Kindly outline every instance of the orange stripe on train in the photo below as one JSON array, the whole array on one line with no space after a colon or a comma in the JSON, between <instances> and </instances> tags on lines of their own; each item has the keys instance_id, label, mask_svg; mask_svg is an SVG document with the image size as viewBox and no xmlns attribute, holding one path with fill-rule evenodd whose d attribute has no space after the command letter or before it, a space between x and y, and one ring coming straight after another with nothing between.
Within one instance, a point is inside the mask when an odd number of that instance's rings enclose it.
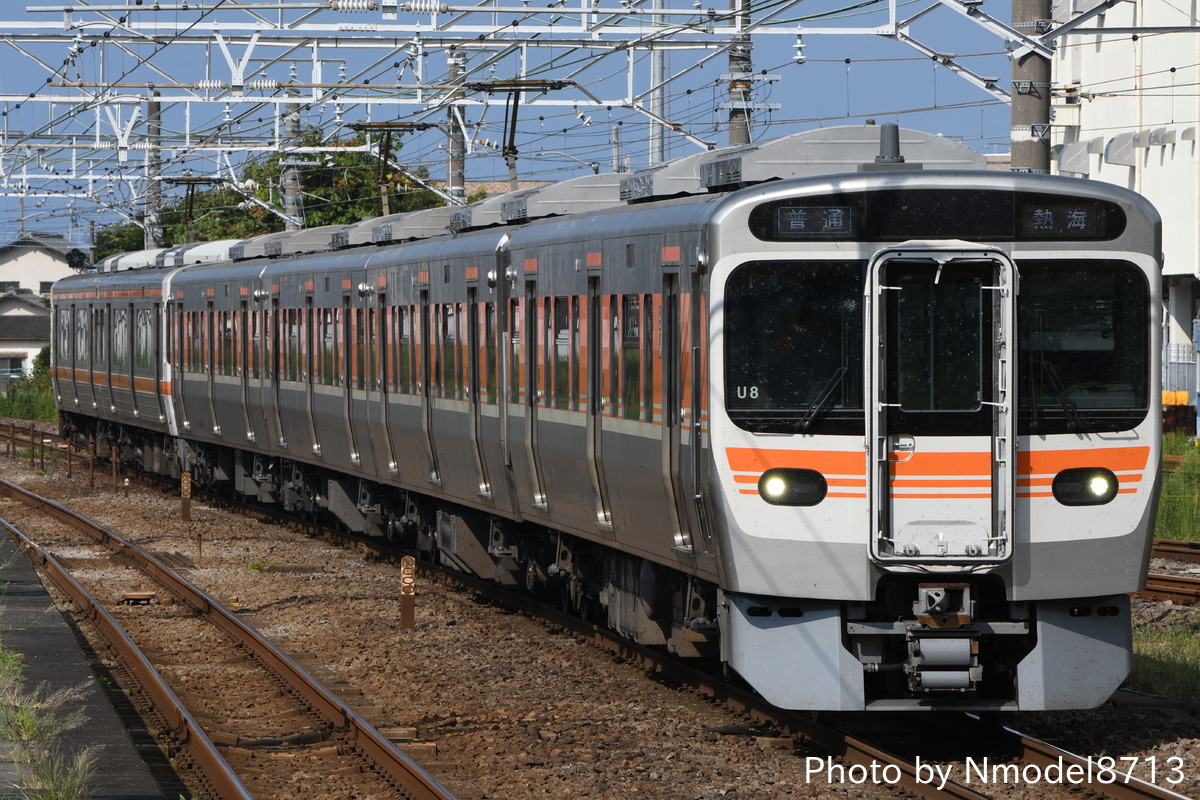
<instances>
[{"instance_id":1,"label":"orange stripe on train","mask_svg":"<svg viewBox=\"0 0 1200 800\"><path fill-rule=\"evenodd\" d=\"M1037 475L1056 474L1065 469L1083 467L1105 467L1115 472L1144 470L1149 462L1150 446L1040 451L1022 451L1018 453L1018 474L1023 475Z\"/></svg>"},{"instance_id":2,"label":"orange stripe on train","mask_svg":"<svg viewBox=\"0 0 1200 800\"><path fill-rule=\"evenodd\" d=\"M862 451L827 451L733 448L727 448L726 453L730 467L736 472L752 472L761 473L774 467L812 469L824 474L847 475L866 475L866 454Z\"/></svg>"}]
</instances>

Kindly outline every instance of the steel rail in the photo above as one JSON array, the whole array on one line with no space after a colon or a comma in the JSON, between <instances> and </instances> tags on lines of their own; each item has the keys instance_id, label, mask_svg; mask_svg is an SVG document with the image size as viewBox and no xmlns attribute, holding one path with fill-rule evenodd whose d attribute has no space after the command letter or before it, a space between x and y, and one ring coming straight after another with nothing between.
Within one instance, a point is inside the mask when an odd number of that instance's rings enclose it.
<instances>
[{"instance_id":1,"label":"steel rail","mask_svg":"<svg viewBox=\"0 0 1200 800\"><path fill-rule=\"evenodd\" d=\"M1200 542L1195 542L1165 539L1153 539L1153 556L1178 561L1200 562Z\"/></svg>"},{"instance_id":2,"label":"steel rail","mask_svg":"<svg viewBox=\"0 0 1200 800\"><path fill-rule=\"evenodd\" d=\"M1200 603L1200 578L1174 575L1152 573L1148 576L1145 588L1135 594L1138 598L1156 600L1170 600L1178 603L1190 605Z\"/></svg>"},{"instance_id":3,"label":"steel rail","mask_svg":"<svg viewBox=\"0 0 1200 800\"><path fill-rule=\"evenodd\" d=\"M990 800L990 797L952 780L941 786L920 780L914 763L890 753L838 728L820 722L805 714L776 708L756 694L668 656L620 637L595 624L581 620L533 598L505 590L497 585L462 573L438 571L437 575L495 600L512 610L531 615L564 629L631 662L694 687L702 694L756 720L773 722L793 732L801 734L817 743L827 752L851 765L861 765L868 770L892 764L899 768L901 775L895 786L930 800ZM422 564L423 569L431 570L429 564Z\"/></svg>"},{"instance_id":4,"label":"steel rail","mask_svg":"<svg viewBox=\"0 0 1200 800\"><path fill-rule=\"evenodd\" d=\"M1002 725L1002 730L1020 754L1019 759L1023 762L1035 765L1042 769L1059 768L1064 771L1073 767L1079 779L1067 781L1071 787L1086 788L1099 795L1117 800L1190 800L1183 795L1136 777L1130 774L1137 765L1128 769L1128 761L1122 762L1121 757L1113 757L1111 771L1107 769L1095 757L1082 757L1011 728Z\"/></svg>"},{"instance_id":5,"label":"steel rail","mask_svg":"<svg viewBox=\"0 0 1200 800\"><path fill-rule=\"evenodd\" d=\"M317 682L298 664L255 631L243 623L203 591L184 580L159 560L117 534L50 500L39 496L7 481L0 480L0 492L31 506L90 536L132 562L164 586L168 592L207 615L215 624L254 653L291 688L334 724L399 787L414 800L455 800L453 795L407 755L397 748L356 712Z\"/></svg>"},{"instance_id":6,"label":"steel rail","mask_svg":"<svg viewBox=\"0 0 1200 800\"><path fill-rule=\"evenodd\" d=\"M50 554L5 520L0 519L0 523L24 552L29 561L42 572L77 606L81 613L95 624L107 641L117 652L132 677L151 700L199 771L211 796L227 800L252 800L252 796L206 734L202 727L112 615Z\"/></svg>"}]
</instances>

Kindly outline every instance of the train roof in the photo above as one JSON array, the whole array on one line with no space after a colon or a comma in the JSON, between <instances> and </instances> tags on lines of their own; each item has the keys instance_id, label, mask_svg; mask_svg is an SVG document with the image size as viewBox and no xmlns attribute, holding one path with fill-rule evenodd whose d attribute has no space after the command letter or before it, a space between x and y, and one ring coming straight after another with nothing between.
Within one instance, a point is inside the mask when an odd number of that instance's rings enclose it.
<instances>
[{"instance_id":1,"label":"train roof","mask_svg":"<svg viewBox=\"0 0 1200 800\"><path fill-rule=\"evenodd\" d=\"M586 214L651 200L716 193L780 179L820 176L886 168L956 170L986 170L986 158L952 138L909 129L868 124L815 129L759 143L725 148L685 156L635 173L600 173L491 197L465 207L444 207L367 219L357 223L267 234L247 239L186 245L112 256L96 264L101 272L157 266L173 266L280 257L431 238L494 226L515 225L550 217ZM881 131L897 129L901 158L880 157Z\"/></svg>"}]
</instances>

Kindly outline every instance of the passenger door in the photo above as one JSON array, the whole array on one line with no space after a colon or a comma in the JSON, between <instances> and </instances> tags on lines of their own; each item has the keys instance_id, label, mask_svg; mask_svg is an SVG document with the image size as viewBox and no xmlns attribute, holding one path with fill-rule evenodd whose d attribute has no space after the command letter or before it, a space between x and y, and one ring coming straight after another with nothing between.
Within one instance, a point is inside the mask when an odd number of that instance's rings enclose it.
<instances>
[{"instance_id":1,"label":"passenger door","mask_svg":"<svg viewBox=\"0 0 1200 800\"><path fill-rule=\"evenodd\" d=\"M1014 444L1014 307L1016 292L1016 268L1004 254L990 249L969 250L909 249L900 247L878 253L869 267L867 338L871 519L876 521L871 554L883 564L954 565L1003 562L1011 556L1015 461Z\"/></svg>"}]
</instances>

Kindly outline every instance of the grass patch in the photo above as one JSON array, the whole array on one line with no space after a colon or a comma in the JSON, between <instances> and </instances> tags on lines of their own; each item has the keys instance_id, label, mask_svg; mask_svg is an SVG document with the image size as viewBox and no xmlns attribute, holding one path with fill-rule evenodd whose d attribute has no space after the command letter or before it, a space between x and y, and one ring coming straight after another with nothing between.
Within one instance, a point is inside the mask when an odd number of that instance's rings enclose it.
<instances>
[{"instance_id":1,"label":"grass patch","mask_svg":"<svg viewBox=\"0 0 1200 800\"><path fill-rule=\"evenodd\" d=\"M1186 705L1196 705L1200 694L1200 640L1196 625L1168 616L1154 623L1135 623L1133 634L1134 640L1133 668L1126 685L1139 690L1163 695L1167 700Z\"/></svg>"},{"instance_id":2,"label":"grass patch","mask_svg":"<svg viewBox=\"0 0 1200 800\"><path fill-rule=\"evenodd\" d=\"M30 800L84 800L90 796L89 785L94 776L99 759L99 748L88 748L72 756L63 755L57 747L39 748L22 770L21 793Z\"/></svg>"},{"instance_id":3,"label":"grass patch","mask_svg":"<svg viewBox=\"0 0 1200 800\"><path fill-rule=\"evenodd\" d=\"M1155 537L1189 541L1200 541L1200 448L1189 442L1186 434L1176 432L1163 437L1164 454L1178 456L1180 460L1173 470L1163 476L1162 491L1155 529Z\"/></svg>"}]
</instances>

